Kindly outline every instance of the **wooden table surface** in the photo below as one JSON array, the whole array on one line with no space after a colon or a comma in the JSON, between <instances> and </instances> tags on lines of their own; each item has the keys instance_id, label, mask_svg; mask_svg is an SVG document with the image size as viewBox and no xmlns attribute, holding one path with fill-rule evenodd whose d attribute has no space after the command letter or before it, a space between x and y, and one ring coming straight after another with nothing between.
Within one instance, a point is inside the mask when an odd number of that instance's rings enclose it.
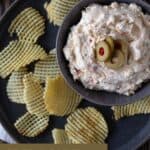
<instances>
[{"instance_id":1,"label":"wooden table surface","mask_svg":"<svg viewBox=\"0 0 150 150\"><path fill-rule=\"evenodd\" d=\"M0 14L1 16L4 12L14 0L0 0ZM140 148L138 149L141 150L150 150L150 140L148 141ZM150 0L144 0L147 1L149 4L150 2ZM0 141L0 143L3 143L5 141Z\"/></svg>"}]
</instances>

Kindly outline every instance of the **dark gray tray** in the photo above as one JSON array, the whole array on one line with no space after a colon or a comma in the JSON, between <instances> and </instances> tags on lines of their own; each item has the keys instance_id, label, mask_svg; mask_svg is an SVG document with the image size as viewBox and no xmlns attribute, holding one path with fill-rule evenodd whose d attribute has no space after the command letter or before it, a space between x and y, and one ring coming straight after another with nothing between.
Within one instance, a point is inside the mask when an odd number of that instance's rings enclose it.
<instances>
[{"instance_id":1,"label":"dark gray tray","mask_svg":"<svg viewBox=\"0 0 150 150\"><path fill-rule=\"evenodd\" d=\"M109 107L99 106L83 100L79 107L93 106L99 110L101 110L104 115L109 126L110 133L107 140L110 150L133 150L141 145L150 138L150 115L141 115L129 118L122 119L116 123L112 118L113 114ZM13 126L16 119L26 112L24 105L20 105L11 103L7 96L6 92L6 88L7 80L0 79L0 121L8 132L17 142L24 143L52 143L52 137L50 133L53 128L63 128L66 121L66 117L61 118L52 116L50 120L49 126L47 130L36 138L27 138L20 135ZM31 6L39 10L42 15L46 17L46 13L43 8L43 5L46 0L39 0L36 3L35 0L18 0L8 11L5 15L0 22L0 44L2 48L6 46L11 39L7 31L9 25L12 19L22 10L27 7ZM45 35L44 35L39 39L38 43L40 43L47 51L55 47L56 36L58 29L51 24L50 25L47 19L46 24L47 26Z\"/></svg>"}]
</instances>

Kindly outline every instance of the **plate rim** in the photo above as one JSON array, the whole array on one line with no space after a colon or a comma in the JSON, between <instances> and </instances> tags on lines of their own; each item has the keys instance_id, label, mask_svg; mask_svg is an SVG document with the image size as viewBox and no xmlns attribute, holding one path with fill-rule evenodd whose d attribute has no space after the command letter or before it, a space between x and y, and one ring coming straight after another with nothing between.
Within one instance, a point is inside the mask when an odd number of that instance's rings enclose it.
<instances>
[{"instance_id":1,"label":"plate rim","mask_svg":"<svg viewBox=\"0 0 150 150\"><path fill-rule=\"evenodd\" d=\"M134 150L138 149L139 147L140 149L140 145L141 146L148 140L150 140L150 132L149 133L146 131L150 131L150 118L149 117L148 122L145 126L143 131L142 129L140 132L137 132L139 133L135 136L138 137L138 140L134 140L135 138L130 140L129 142L125 143L120 147L119 147L116 149L114 150L130 150L131 147L133 147L132 144L133 146L134 144ZM147 134L147 137L144 135Z\"/></svg>"},{"instance_id":2,"label":"plate rim","mask_svg":"<svg viewBox=\"0 0 150 150\"><path fill-rule=\"evenodd\" d=\"M2 126L13 140L17 143L19 142L17 138L15 136L13 132L13 131L12 127L8 124L6 117L4 117L5 112L1 106L2 106L0 103L0 115L1 113L0 118L0 122ZM8 16L9 11L14 8L19 0L14 0L10 5L1 16L0 19L0 24L4 19L7 14Z\"/></svg>"}]
</instances>

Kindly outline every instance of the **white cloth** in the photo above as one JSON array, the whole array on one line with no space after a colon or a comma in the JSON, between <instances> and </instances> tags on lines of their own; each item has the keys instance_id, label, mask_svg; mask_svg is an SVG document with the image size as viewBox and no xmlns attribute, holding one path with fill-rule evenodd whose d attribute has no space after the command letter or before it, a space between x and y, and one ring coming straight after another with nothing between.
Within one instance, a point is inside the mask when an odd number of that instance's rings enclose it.
<instances>
[{"instance_id":1,"label":"white cloth","mask_svg":"<svg viewBox=\"0 0 150 150\"><path fill-rule=\"evenodd\" d=\"M11 144L15 144L16 143L8 134L2 126L0 123L0 140L1 140L7 143Z\"/></svg>"}]
</instances>

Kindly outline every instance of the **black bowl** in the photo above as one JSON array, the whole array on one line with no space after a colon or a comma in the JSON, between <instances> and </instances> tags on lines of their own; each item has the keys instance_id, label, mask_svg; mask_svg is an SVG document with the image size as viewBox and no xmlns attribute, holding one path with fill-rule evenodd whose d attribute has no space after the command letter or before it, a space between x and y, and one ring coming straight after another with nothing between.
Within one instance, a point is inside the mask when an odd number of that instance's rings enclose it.
<instances>
[{"instance_id":1,"label":"black bowl","mask_svg":"<svg viewBox=\"0 0 150 150\"><path fill-rule=\"evenodd\" d=\"M113 105L122 105L135 102L135 101L139 100L144 97L150 95L150 85L149 80L146 84L145 82L140 89L138 89L134 95L130 96L121 95L116 93L104 91L99 91L87 89L83 86L81 82L77 81L74 81L69 69L68 64L68 60L67 62L64 56L63 51L64 50L62 50L66 43L70 29L73 25L77 24L81 18L81 12L89 5L93 3L97 3L103 5L107 5L115 1L113 0L83 0L80 2L73 8L65 19L62 25L59 30L59 33L58 33L56 46L57 50L57 57L60 68L63 75L65 79L70 86L71 87L77 91L81 96L90 101L97 104L112 106ZM115 0L116 2L123 3L135 3L140 6L142 7L144 14L145 12L149 14L150 14L150 5L147 3L141 0Z\"/></svg>"}]
</instances>

